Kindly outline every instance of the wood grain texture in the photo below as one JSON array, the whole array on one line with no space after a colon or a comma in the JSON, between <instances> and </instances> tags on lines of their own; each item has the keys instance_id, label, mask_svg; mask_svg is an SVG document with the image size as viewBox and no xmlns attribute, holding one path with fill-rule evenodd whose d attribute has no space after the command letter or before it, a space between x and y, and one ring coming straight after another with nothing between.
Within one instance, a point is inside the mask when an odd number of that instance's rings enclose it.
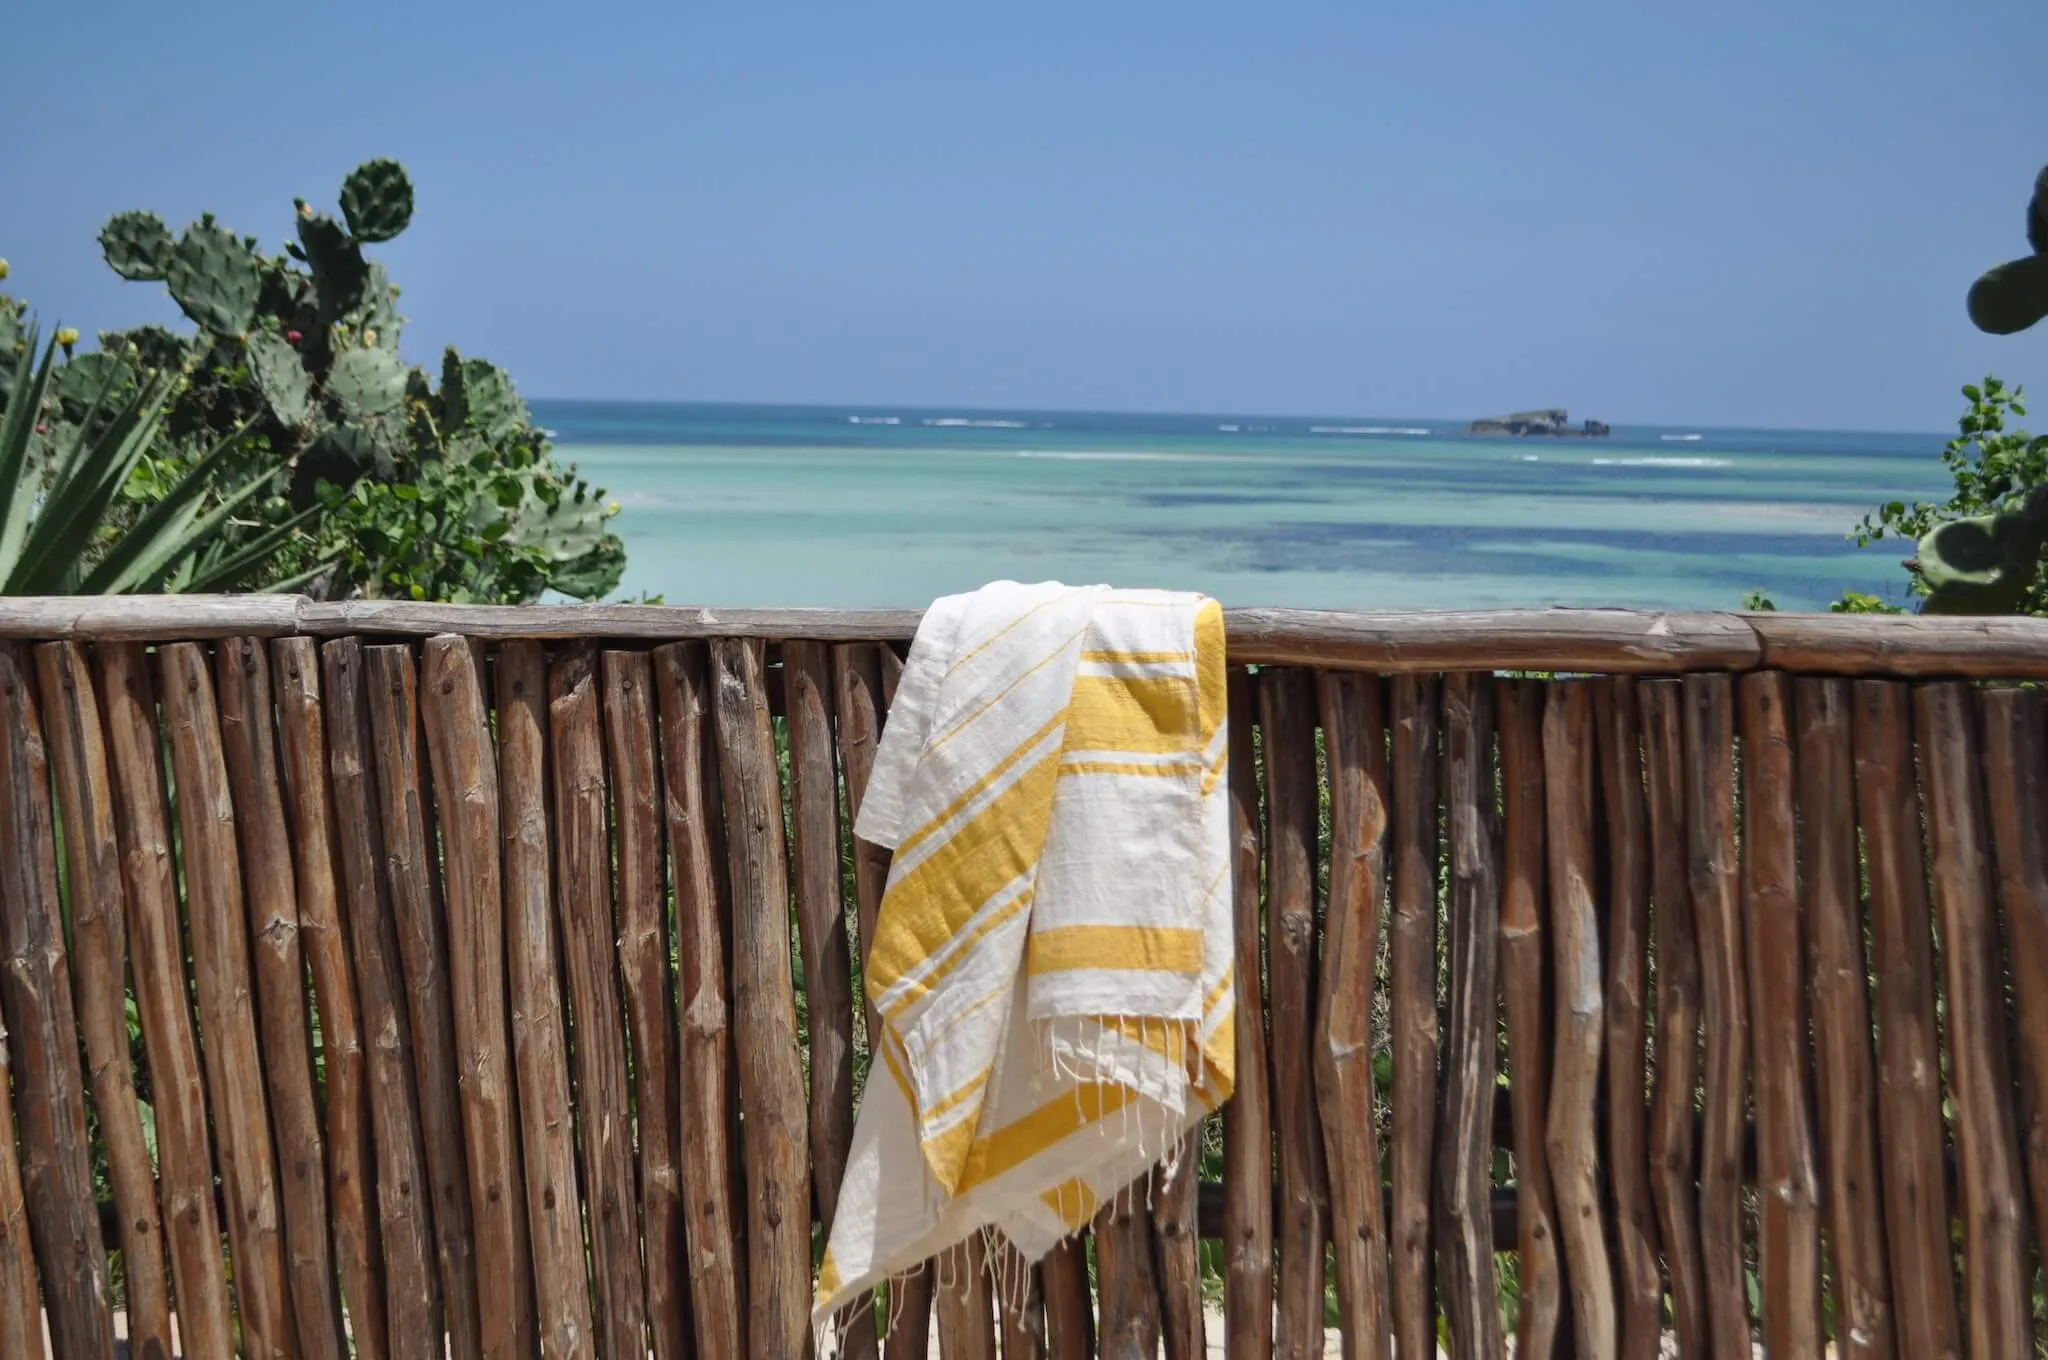
<instances>
[{"instance_id":1,"label":"wood grain texture","mask_svg":"<svg viewBox=\"0 0 2048 1360\"><path fill-rule=\"evenodd\" d=\"M1090 1360L1094 1355L1094 1312L1087 1271L1087 1238L1084 1232L1061 1241L1042 1260L1039 1267L1046 1328L1046 1354L1049 1360Z\"/></svg>"},{"instance_id":2,"label":"wood grain texture","mask_svg":"<svg viewBox=\"0 0 2048 1360\"><path fill-rule=\"evenodd\" d=\"M1705 1039L1703 1124L1698 1179L1699 1219L1711 1354L1719 1360L1748 1360L1750 1349L1744 1275L1744 1240L1741 1195L1748 1042L1740 889L1734 806L1734 727L1732 679L1721 675L1690 676L1683 682L1689 879L1702 978L1702 1013Z\"/></svg>"},{"instance_id":3,"label":"wood grain texture","mask_svg":"<svg viewBox=\"0 0 2048 1360\"><path fill-rule=\"evenodd\" d=\"M1254 742L1260 676L1233 669L1229 685L1229 777L1232 844L1236 1061L1235 1093L1223 1107L1223 1262L1226 1353L1244 1360L1268 1360L1272 1349L1274 1304L1271 1123L1264 973L1260 800ZM1056 1295L1048 1277L1048 1312Z\"/></svg>"},{"instance_id":4,"label":"wood grain texture","mask_svg":"<svg viewBox=\"0 0 2048 1360\"><path fill-rule=\"evenodd\" d=\"M367 646L362 652L389 899L404 971L419 1119L425 1151L444 1314L454 1360L469 1360L483 1354L474 1227L467 1175L454 1030L446 921L435 867L434 840L421 765L417 674L412 648L400 645Z\"/></svg>"},{"instance_id":5,"label":"wood grain texture","mask_svg":"<svg viewBox=\"0 0 2048 1360\"><path fill-rule=\"evenodd\" d=\"M602 750L596 654L588 645L573 645L557 652L549 673L549 710L556 834L558 906L571 1003L577 1126L602 1355L646 1355L645 1294L639 1253L637 1199L631 1130L609 1113L628 1108L630 1090L614 941L618 938L612 896L609 803Z\"/></svg>"},{"instance_id":6,"label":"wood grain texture","mask_svg":"<svg viewBox=\"0 0 2048 1360\"><path fill-rule=\"evenodd\" d=\"M1595 696L1600 798L1605 817L1608 888L1605 909L1605 1032L1607 1146L1605 1154L1614 1203L1615 1252L1620 1354L1630 1360L1653 1360L1659 1353L1665 1290L1659 1265L1657 1227L1649 1182L1646 1127L1649 1080L1646 1065L1650 874L1637 681L1627 676L1599 680Z\"/></svg>"},{"instance_id":7,"label":"wood grain texture","mask_svg":"<svg viewBox=\"0 0 2048 1360\"><path fill-rule=\"evenodd\" d=\"M679 1062L684 1206L695 1341L699 1360L735 1360L745 1352L744 1307L739 1267L741 1214L733 1177L734 1153L730 1132L737 1096L730 1079L731 1006L726 969L730 930L724 875L725 850L707 657L703 644L669 644L653 653L660 720L664 809L675 896L680 1022Z\"/></svg>"},{"instance_id":8,"label":"wood grain texture","mask_svg":"<svg viewBox=\"0 0 2048 1360\"><path fill-rule=\"evenodd\" d=\"M160 649L161 699L172 761L190 939L217 1157L244 1355L292 1356L299 1348L288 1285L275 1159L254 1012L254 990L235 815L222 748L216 700L202 648L181 642Z\"/></svg>"},{"instance_id":9,"label":"wood grain texture","mask_svg":"<svg viewBox=\"0 0 2048 1360\"><path fill-rule=\"evenodd\" d=\"M498 767L481 667L467 638L439 636L424 644L421 674L421 712L427 743L444 881L445 946L452 1013L454 1053L477 1279L489 1283L489 1304L480 1308L480 1343L486 1356L525 1357L536 1345L532 1262L507 999L507 950Z\"/></svg>"},{"instance_id":10,"label":"wood grain texture","mask_svg":"<svg viewBox=\"0 0 2048 1360\"><path fill-rule=\"evenodd\" d=\"M0 642L0 951L0 997L14 1057L14 1104L30 1236L39 1267L45 1312L54 1350L62 1357L111 1357L113 1350L107 1263L94 1200L83 1085L78 1060L79 1038L58 882L49 765L36 696L21 648Z\"/></svg>"},{"instance_id":11,"label":"wood grain texture","mask_svg":"<svg viewBox=\"0 0 2048 1360\"><path fill-rule=\"evenodd\" d=\"M144 1360L170 1360L170 1301L154 1175L137 1105L126 1021L126 930L121 855L111 800L111 785L98 700L82 647L76 643L51 643L34 649L46 735L59 812L71 917L71 943L77 1012L113 1203L119 1226L131 1352Z\"/></svg>"},{"instance_id":12,"label":"wood grain texture","mask_svg":"<svg viewBox=\"0 0 2048 1360\"><path fill-rule=\"evenodd\" d=\"M1313 1073L1316 1000L1318 807L1313 676L1304 670L1276 670L1262 673L1259 689L1267 795L1266 834L1272 1089L1272 1106L1278 1147L1280 1265L1275 1353L1287 1360L1320 1354L1322 1343L1328 1204ZM1105 1358L1118 1354L1130 1334L1114 1332L1105 1316L1101 1339ZM1104 1230L1098 1223L1098 1254Z\"/></svg>"},{"instance_id":13,"label":"wood grain texture","mask_svg":"<svg viewBox=\"0 0 2048 1360\"><path fill-rule=\"evenodd\" d=\"M1183 1137L1176 1152L1152 1171L1150 1199L1154 1253L1159 1279L1161 1327L1166 1360L1206 1360L1207 1342L1203 1303L1203 1284L1198 1250L1197 1189L1202 1130L1199 1123Z\"/></svg>"},{"instance_id":14,"label":"wood grain texture","mask_svg":"<svg viewBox=\"0 0 2048 1360\"><path fill-rule=\"evenodd\" d=\"M653 713L655 703L650 660L645 652L612 650L601 657L605 733L609 752L616 839L618 947L633 1061L647 1316L657 1360L688 1355L686 1252L680 1152L682 1133L666 884L662 864L662 808Z\"/></svg>"},{"instance_id":15,"label":"wood grain texture","mask_svg":"<svg viewBox=\"0 0 2048 1360\"><path fill-rule=\"evenodd\" d=\"M1459 672L1444 683L1445 799L1449 846L1448 1031L1443 1053L1442 1124L1437 1171L1437 1252L1445 1317L1459 1355L1491 1358L1505 1355L1498 1306L1491 1216L1493 1117L1499 1035L1497 1004L1498 909L1500 898L1500 828L1495 797L1493 690L1489 677Z\"/></svg>"},{"instance_id":16,"label":"wood grain texture","mask_svg":"<svg viewBox=\"0 0 2048 1360\"><path fill-rule=\"evenodd\" d=\"M308 638L275 639L270 648L283 779L290 818L298 903L298 937L311 977L321 1036L324 1076L324 1123L329 1221L350 1338L361 1360L380 1360L388 1354L381 1234L375 1211L375 1152L371 1131L365 1051L346 931L342 917L317 650Z\"/></svg>"},{"instance_id":17,"label":"wood grain texture","mask_svg":"<svg viewBox=\"0 0 2048 1360\"><path fill-rule=\"evenodd\" d=\"M1098 1341L1101 1360L1154 1360L1160 1351L1162 1337L1158 1285L1141 1182L1107 1199L1098 1211L1093 1227L1096 1250L1100 1319ZM1316 1330L1318 1347L1321 1339L1320 1314ZM1285 1346L1285 1318L1281 1335ZM942 1296L941 1319L946 1315Z\"/></svg>"},{"instance_id":18,"label":"wood grain texture","mask_svg":"<svg viewBox=\"0 0 2048 1360\"><path fill-rule=\"evenodd\" d=\"M1542 733L1545 686L1539 681L1501 679L1496 683L1503 812L1503 882L1499 910L1501 987L1508 1043L1509 1091L1516 1193L1519 1296L1516 1354L1522 1360L1546 1360L1554 1354L1563 1300L1561 1266L1545 1139L1551 1050L1545 899L1545 796Z\"/></svg>"},{"instance_id":19,"label":"wood grain texture","mask_svg":"<svg viewBox=\"0 0 2048 1360\"><path fill-rule=\"evenodd\" d=\"M1389 1227L1392 1259L1392 1305L1396 1352L1401 1356L1425 1354L1434 1343L1436 1319L1430 1229L1432 1167L1435 1154L1439 1024L1436 1000L1436 934L1439 851L1439 773L1438 682L1434 677L1401 675L1392 682L1392 741L1394 869L1389 957L1393 1059L1391 1151L1392 1211Z\"/></svg>"},{"instance_id":20,"label":"wood grain texture","mask_svg":"<svg viewBox=\"0 0 2048 1360\"><path fill-rule=\"evenodd\" d=\"M2037 1244L2048 1229L2048 1092L2048 834L2048 713L2042 692L1999 687L1980 693L1990 827L1996 854L2000 905L2007 943L2015 1016L2020 1085L2019 1137L2031 1200L2032 1222Z\"/></svg>"},{"instance_id":21,"label":"wood grain texture","mask_svg":"<svg viewBox=\"0 0 2048 1360\"><path fill-rule=\"evenodd\" d=\"M1822 1352L1819 1192L1807 1087L1809 1025L1804 987L1790 681L1782 672L1745 675L1740 684L1742 748L1742 892L1753 1055L1753 1096L1756 1130L1756 1186L1760 1206L1758 1250L1763 1331L1769 1355L1818 1360Z\"/></svg>"},{"instance_id":22,"label":"wood grain texture","mask_svg":"<svg viewBox=\"0 0 2048 1360\"><path fill-rule=\"evenodd\" d=\"M790 777L791 845L795 910L807 1006L809 1050L808 1122L813 1195L822 1229L830 1235L853 1132L853 1056L855 1023L851 956L842 896L838 779L832 716L834 705L830 651L823 643L792 641L783 646ZM844 1360L870 1360L879 1348L871 1310L845 1320L840 1352Z\"/></svg>"},{"instance_id":23,"label":"wood grain texture","mask_svg":"<svg viewBox=\"0 0 2048 1360\"><path fill-rule=\"evenodd\" d=\"M1868 979L1859 878L1848 681L1803 677L1795 682L1802 917L1807 949L1823 1203L1826 1209L1836 1352L1842 1359L1887 1360L1895 1354L1877 1146L1877 1112Z\"/></svg>"},{"instance_id":24,"label":"wood grain texture","mask_svg":"<svg viewBox=\"0 0 2048 1360\"><path fill-rule=\"evenodd\" d=\"M2006 1026L2005 973L1991 884L1982 752L1971 688L1963 683L1921 685L1914 694L1921 783L1925 792L1934 903L1939 916L1945 986L1948 1088L1959 1167L1967 1338L1973 1360L2025 1355L2034 1350L2023 1195Z\"/></svg>"},{"instance_id":25,"label":"wood grain texture","mask_svg":"<svg viewBox=\"0 0 2048 1360\"><path fill-rule=\"evenodd\" d=\"M0 1034L0 1353L34 1355L33 1347L42 1345L39 1297L24 1187L16 1147L17 1123L13 1110L11 1045L4 1034Z\"/></svg>"},{"instance_id":26,"label":"wood grain texture","mask_svg":"<svg viewBox=\"0 0 2048 1360\"><path fill-rule=\"evenodd\" d=\"M1858 681L1852 691L1852 730L1857 808L1866 860L1876 993L1879 1133L1897 1341L1901 1357L1961 1355L1946 1187L1931 925L1921 838L1921 804L1915 784L1912 723L1906 687L1883 681Z\"/></svg>"},{"instance_id":27,"label":"wood grain texture","mask_svg":"<svg viewBox=\"0 0 2048 1360\"><path fill-rule=\"evenodd\" d=\"M1651 862L1657 980L1656 1083L1649 1137L1650 1185L1657 1210L1660 1242L1671 1288L1672 1329L1684 1356L1709 1354L1704 1268L1698 1225L1696 1106L1700 1072L1701 966L1691 897L1682 685L1678 680L1642 681L1639 690L1648 799L1648 850Z\"/></svg>"},{"instance_id":28,"label":"wood grain texture","mask_svg":"<svg viewBox=\"0 0 2048 1360\"><path fill-rule=\"evenodd\" d=\"M343 1355L346 1347L332 1251L326 1188L326 1152L313 1075L304 963L299 938L298 888L278 763L274 710L267 651L261 640L247 637L222 640L214 649L223 746L242 850L244 894L271 1121L278 1154L287 1276L302 1354L315 1357Z\"/></svg>"},{"instance_id":29,"label":"wood grain texture","mask_svg":"<svg viewBox=\"0 0 2048 1360\"><path fill-rule=\"evenodd\" d=\"M1038 1271L1006 1244L1002 1247L1006 1260L998 1275L996 1302L1003 1360L1043 1360L1046 1354L1045 1324Z\"/></svg>"},{"instance_id":30,"label":"wood grain texture","mask_svg":"<svg viewBox=\"0 0 2048 1360\"><path fill-rule=\"evenodd\" d=\"M1379 679L1351 673L1321 672L1316 678L1330 789L1330 863L1315 1033L1315 1081L1329 1185L1340 1328L1357 1355L1392 1360L1392 1329L1388 1313L1389 1267L1372 1058L1371 1003L1386 880L1386 854L1390 814L1385 725Z\"/></svg>"},{"instance_id":31,"label":"wood grain texture","mask_svg":"<svg viewBox=\"0 0 2048 1360\"><path fill-rule=\"evenodd\" d=\"M194 1026L166 804L155 691L142 648L131 644L102 644L95 656L126 902L125 916L134 994L149 1070L157 1139L157 1185L173 1279L178 1328L189 1354L227 1354L232 1346L230 1312L204 1086ZM0 1202L5 1200L5 1169L0 1166Z\"/></svg>"},{"instance_id":32,"label":"wood grain texture","mask_svg":"<svg viewBox=\"0 0 2048 1360\"><path fill-rule=\"evenodd\" d=\"M766 697L763 649L758 642L723 638L711 643L712 685L733 897L735 1024L749 1209L747 1228L750 1354L761 1360L783 1360L809 1351L810 1224L806 1102L797 1036L780 788Z\"/></svg>"},{"instance_id":33,"label":"wood grain texture","mask_svg":"<svg viewBox=\"0 0 2048 1360\"><path fill-rule=\"evenodd\" d=\"M1557 1209L1578 1355L1606 1360L1618 1354L1614 1283L1602 1220L1595 1100L1599 1083L1604 1022L1601 947L1595 904L1593 805L1595 773L1591 683L1580 681L1553 684L1547 692L1543 731L1550 919L1555 975L1554 1062L1546 1131L1546 1148Z\"/></svg>"},{"instance_id":34,"label":"wood grain texture","mask_svg":"<svg viewBox=\"0 0 2048 1360\"><path fill-rule=\"evenodd\" d=\"M997 1338L993 1313L993 1296L983 1240L977 1233L955 1245L938 1257L939 1283L935 1302L940 1355L946 1360L996 1360Z\"/></svg>"},{"instance_id":35,"label":"wood grain texture","mask_svg":"<svg viewBox=\"0 0 2048 1360\"><path fill-rule=\"evenodd\" d=\"M546 659L538 643L514 640L498 649L493 666L496 701L498 791L512 1041L540 1355L546 1360L596 1354L565 1035L561 948L557 944L546 770L548 732Z\"/></svg>"},{"instance_id":36,"label":"wood grain texture","mask_svg":"<svg viewBox=\"0 0 2048 1360\"><path fill-rule=\"evenodd\" d=\"M432 1209L414 1077L411 1029L405 1001L406 982L384 866L384 840L374 784L374 763L363 651L358 639L345 637L322 647L330 784L346 921L365 1040L365 1077L377 1168L376 1189L384 1268L389 1353L410 1360L445 1356L432 1237Z\"/></svg>"}]
</instances>

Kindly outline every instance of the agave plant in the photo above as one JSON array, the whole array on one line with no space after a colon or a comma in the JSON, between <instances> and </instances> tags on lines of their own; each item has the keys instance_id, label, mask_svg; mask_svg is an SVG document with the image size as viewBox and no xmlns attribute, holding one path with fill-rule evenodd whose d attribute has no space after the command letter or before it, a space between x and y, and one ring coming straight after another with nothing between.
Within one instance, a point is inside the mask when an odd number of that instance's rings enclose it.
<instances>
[{"instance_id":1,"label":"agave plant","mask_svg":"<svg viewBox=\"0 0 2048 1360\"><path fill-rule=\"evenodd\" d=\"M177 372L148 373L131 389L102 384L85 419L77 424L45 421L58 340L43 347L39 364L0 417L0 595L80 595L227 591L245 583L314 511L305 512L240 545L225 547L219 531L275 481L271 471L232 486L220 485L246 429L232 432L201 455L167 492L124 526L116 513L123 489L142 460L158 445L164 409L180 378ZM37 333L31 325L22 353L36 354ZM302 579L274 584L273 589L292 588Z\"/></svg>"}]
</instances>

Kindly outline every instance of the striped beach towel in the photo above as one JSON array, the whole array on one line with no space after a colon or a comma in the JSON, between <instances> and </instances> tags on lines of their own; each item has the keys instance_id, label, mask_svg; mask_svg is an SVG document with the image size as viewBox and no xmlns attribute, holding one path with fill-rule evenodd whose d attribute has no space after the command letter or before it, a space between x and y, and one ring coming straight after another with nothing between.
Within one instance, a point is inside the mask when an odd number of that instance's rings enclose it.
<instances>
[{"instance_id":1,"label":"striped beach towel","mask_svg":"<svg viewBox=\"0 0 2048 1360\"><path fill-rule=\"evenodd\" d=\"M866 963L865 989L882 1021L816 1293L814 1322L822 1331L883 1281L978 1233L999 1234L1029 1262L1090 1221L1098 1205L1176 1151L1186 1130L1231 1093L1234 1068L1232 937L1224 641L1221 608L1200 595L1005 582L936 602L922 622L885 729L856 833L896 852Z\"/></svg>"}]
</instances>

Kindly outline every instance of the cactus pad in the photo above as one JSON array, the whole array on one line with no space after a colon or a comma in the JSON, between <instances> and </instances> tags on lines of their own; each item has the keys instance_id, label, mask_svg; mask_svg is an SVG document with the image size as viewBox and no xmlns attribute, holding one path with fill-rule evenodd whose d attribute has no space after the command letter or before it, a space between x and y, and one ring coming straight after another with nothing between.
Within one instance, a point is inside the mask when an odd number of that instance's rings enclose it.
<instances>
[{"instance_id":1,"label":"cactus pad","mask_svg":"<svg viewBox=\"0 0 2048 1360\"><path fill-rule=\"evenodd\" d=\"M205 330L232 335L244 334L252 327L262 282L257 255L244 241L218 226L203 222L188 228L173 250L165 274L166 285L177 305L193 322Z\"/></svg>"},{"instance_id":2,"label":"cactus pad","mask_svg":"<svg viewBox=\"0 0 2048 1360\"><path fill-rule=\"evenodd\" d=\"M388 241L402 232L410 221L414 207L414 193L409 178L400 164L387 158L364 163L351 172L343 183L340 198L343 214L353 235L361 241L372 243Z\"/></svg>"},{"instance_id":3,"label":"cactus pad","mask_svg":"<svg viewBox=\"0 0 2048 1360\"><path fill-rule=\"evenodd\" d=\"M2039 487L2008 508L1989 515L1959 519L1938 526L1919 541L1917 557L1918 571L1929 589L1925 612L1951 614L1996 614L2016 612L2039 575L2043 553L2048 550L2048 487Z\"/></svg>"},{"instance_id":4,"label":"cactus pad","mask_svg":"<svg viewBox=\"0 0 2048 1360\"><path fill-rule=\"evenodd\" d=\"M66 409L82 417L97 404L103 412L118 410L135 392L139 379L134 365L122 356L101 350L77 355L57 368L53 381L54 391Z\"/></svg>"},{"instance_id":5,"label":"cactus pad","mask_svg":"<svg viewBox=\"0 0 2048 1360\"><path fill-rule=\"evenodd\" d=\"M248 359L254 381L278 422L289 427L300 427L311 417L312 406L310 382L299 353L281 337L268 331L260 331L250 336L248 343Z\"/></svg>"},{"instance_id":6,"label":"cactus pad","mask_svg":"<svg viewBox=\"0 0 2048 1360\"><path fill-rule=\"evenodd\" d=\"M132 211L116 214L108 220L98 237L106 262L121 277L134 281L157 281L165 279L175 242L161 218L150 212Z\"/></svg>"},{"instance_id":7,"label":"cactus pad","mask_svg":"<svg viewBox=\"0 0 2048 1360\"><path fill-rule=\"evenodd\" d=\"M187 343L183 338L160 326L146 325L123 331L101 333L100 339L102 350L127 351L142 368L167 370L183 368L188 358Z\"/></svg>"},{"instance_id":8,"label":"cactus pad","mask_svg":"<svg viewBox=\"0 0 2048 1360\"><path fill-rule=\"evenodd\" d=\"M463 390L467 422L495 441L530 425L530 414L508 374L486 360L470 359L462 362Z\"/></svg>"},{"instance_id":9,"label":"cactus pad","mask_svg":"<svg viewBox=\"0 0 2048 1360\"><path fill-rule=\"evenodd\" d=\"M2037 177L2034 193L2029 203L2027 233L2030 246L2036 255L2048 255L2048 168L2044 168Z\"/></svg>"},{"instance_id":10,"label":"cactus pad","mask_svg":"<svg viewBox=\"0 0 2048 1360\"><path fill-rule=\"evenodd\" d=\"M540 550L549 564L548 587L578 599L597 599L617 588L626 561L623 544L606 526L614 512L599 493L580 477L568 476L559 486L548 485L544 494L539 483L530 479L527 498L513 515L506 542ZM545 475L544 469L535 469L535 476Z\"/></svg>"},{"instance_id":11,"label":"cactus pad","mask_svg":"<svg viewBox=\"0 0 2048 1360\"><path fill-rule=\"evenodd\" d=\"M2048 316L2048 254L2036 254L1996 266L1980 277L1969 292L1967 302L1970 319L1979 329L1994 334L2013 334L2027 329Z\"/></svg>"},{"instance_id":12,"label":"cactus pad","mask_svg":"<svg viewBox=\"0 0 2048 1360\"><path fill-rule=\"evenodd\" d=\"M348 419L363 423L396 411L403 404L406 388L406 370L394 353L381 348L350 348L337 355L327 380L327 389Z\"/></svg>"},{"instance_id":13,"label":"cactus pad","mask_svg":"<svg viewBox=\"0 0 2048 1360\"><path fill-rule=\"evenodd\" d=\"M297 222L301 249L313 279L315 294L321 315L329 322L342 318L361 306L369 278L368 269L357 242L332 218L321 214L301 213Z\"/></svg>"}]
</instances>

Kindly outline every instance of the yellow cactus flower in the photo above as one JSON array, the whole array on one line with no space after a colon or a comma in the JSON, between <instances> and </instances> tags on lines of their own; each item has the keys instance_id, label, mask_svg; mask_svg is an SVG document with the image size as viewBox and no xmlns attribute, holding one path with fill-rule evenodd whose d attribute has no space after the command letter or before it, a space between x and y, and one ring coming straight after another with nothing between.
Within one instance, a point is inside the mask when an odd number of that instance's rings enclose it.
<instances>
[{"instance_id":1,"label":"yellow cactus flower","mask_svg":"<svg viewBox=\"0 0 2048 1360\"><path fill-rule=\"evenodd\" d=\"M65 349L68 354L78 342L80 337L80 332L76 328L65 327L58 330L55 335L56 343Z\"/></svg>"},{"instance_id":2,"label":"yellow cactus flower","mask_svg":"<svg viewBox=\"0 0 2048 1360\"><path fill-rule=\"evenodd\" d=\"M363 333L363 346L367 349L375 346L377 338L377 332L373 329L366 329Z\"/></svg>"},{"instance_id":3,"label":"yellow cactus flower","mask_svg":"<svg viewBox=\"0 0 2048 1360\"><path fill-rule=\"evenodd\" d=\"M0 280L4 280L8 277L10 270L8 262L5 258L0 258Z\"/></svg>"}]
</instances>

